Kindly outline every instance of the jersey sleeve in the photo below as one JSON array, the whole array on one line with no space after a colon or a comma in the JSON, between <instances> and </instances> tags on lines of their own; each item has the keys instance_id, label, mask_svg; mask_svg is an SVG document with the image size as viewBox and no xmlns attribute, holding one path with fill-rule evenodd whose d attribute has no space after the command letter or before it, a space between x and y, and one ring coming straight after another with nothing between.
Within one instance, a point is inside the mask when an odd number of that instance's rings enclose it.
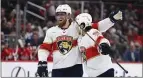
<instances>
[{"instance_id":1,"label":"jersey sleeve","mask_svg":"<svg viewBox=\"0 0 143 78\"><path fill-rule=\"evenodd\" d=\"M90 34L91 36L94 40L94 41L98 41L96 40L100 37L103 37L102 33L96 29L92 29Z\"/></svg>"},{"instance_id":2,"label":"jersey sleeve","mask_svg":"<svg viewBox=\"0 0 143 78\"><path fill-rule=\"evenodd\" d=\"M111 19L107 18L104 18L106 19L100 21L97 23L93 23L92 26L93 28L99 30L101 32L105 32L115 24L109 20Z\"/></svg>"},{"instance_id":3,"label":"jersey sleeve","mask_svg":"<svg viewBox=\"0 0 143 78\"><path fill-rule=\"evenodd\" d=\"M49 31L48 29L46 32L46 35L43 42L40 46L38 50L38 60L41 61L47 61L47 58L52 50L52 41L53 43L50 32Z\"/></svg>"}]
</instances>

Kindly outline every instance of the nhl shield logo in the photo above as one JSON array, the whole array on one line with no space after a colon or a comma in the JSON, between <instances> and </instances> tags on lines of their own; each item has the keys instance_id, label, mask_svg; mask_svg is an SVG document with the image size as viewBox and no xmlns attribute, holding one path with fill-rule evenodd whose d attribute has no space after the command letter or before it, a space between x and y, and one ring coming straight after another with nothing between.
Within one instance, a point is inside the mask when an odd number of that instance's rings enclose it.
<instances>
[{"instance_id":1,"label":"nhl shield logo","mask_svg":"<svg viewBox=\"0 0 143 78\"><path fill-rule=\"evenodd\" d=\"M74 39L70 36L61 36L57 37L57 44L60 52L64 55L68 53L72 48L72 39Z\"/></svg>"}]
</instances>

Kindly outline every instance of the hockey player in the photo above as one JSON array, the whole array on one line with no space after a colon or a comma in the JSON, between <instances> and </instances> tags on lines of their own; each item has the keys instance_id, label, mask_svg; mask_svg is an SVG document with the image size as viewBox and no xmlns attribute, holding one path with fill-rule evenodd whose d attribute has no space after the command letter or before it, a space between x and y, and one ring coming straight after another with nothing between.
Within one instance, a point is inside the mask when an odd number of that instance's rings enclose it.
<instances>
[{"instance_id":1,"label":"hockey player","mask_svg":"<svg viewBox=\"0 0 143 78\"><path fill-rule=\"evenodd\" d=\"M114 77L114 69L112 67L112 63L111 59L109 55L112 51L111 50L109 41L103 36L101 32L100 33L97 29L93 29L91 26L91 21L87 20L89 19L92 20L92 18L89 14L85 13L78 15L76 19L76 20L78 23L83 29L87 34L88 32L88 35L84 33L83 32L83 36L80 41L79 44L80 51L81 51L83 55L84 65L85 71L89 77Z\"/></svg>"},{"instance_id":2,"label":"hockey player","mask_svg":"<svg viewBox=\"0 0 143 78\"><path fill-rule=\"evenodd\" d=\"M59 5L56 9L56 16L58 25L55 26L47 30L45 38L38 51L38 60L39 60L38 64L38 68L37 73L38 73L40 77L48 76L47 63L47 58L50 53L51 51L53 55L53 64L52 77L82 77L83 73L82 65L81 54L78 47L78 40L80 33L81 35L80 31L81 31L79 27L78 28L78 24L71 19L71 9L69 5L65 4L61 5ZM99 31L104 32L108 29L114 25L114 22L109 18L107 18L103 20L96 24L92 24L93 29L94 28L97 28ZM119 13L118 12L113 14L112 13L112 17L116 16L119 18L113 18L117 20L121 18ZM104 26L105 25L107 26Z\"/></svg>"}]
</instances>

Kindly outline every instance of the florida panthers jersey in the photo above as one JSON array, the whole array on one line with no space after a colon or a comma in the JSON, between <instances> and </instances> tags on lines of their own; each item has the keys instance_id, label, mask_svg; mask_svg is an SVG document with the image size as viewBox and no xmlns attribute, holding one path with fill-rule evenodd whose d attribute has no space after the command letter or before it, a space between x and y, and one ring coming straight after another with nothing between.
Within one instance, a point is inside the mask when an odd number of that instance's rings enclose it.
<instances>
[{"instance_id":1,"label":"florida panthers jersey","mask_svg":"<svg viewBox=\"0 0 143 78\"><path fill-rule=\"evenodd\" d=\"M59 28L61 27L55 26L53 27L48 30L47 31L46 36L43 43L40 48L43 49L41 48L45 49L45 48L50 52L52 52L53 56L53 68L56 69L60 68L64 68L72 66L76 64L80 64L82 63L81 60L81 55L78 48L78 44L77 42L79 35L79 31L77 27L75 22L72 22L70 26L68 27L70 28L64 29Z\"/></svg>"},{"instance_id":2,"label":"florida panthers jersey","mask_svg":"<svg viewBox=\"0 0 143 78\"><path fill-rule=\"evenodd\" d=\"M53 69L57 69L70 67L76 64L81 64L82 62L81 52L79 50L78 46L78 42L80 35L80 31L81 31L79 27L76 22L72 22L70 26L66 29L61 29L60 27L56 26L53 27L47 30L45 38L43 42L43 44L41 44L39 49L38 52L38 60L41 61L46 61L48 56L51 51L53 55ZM98 23L93 24L93 28L97 28L98 29L102 32L106 31L108 29L114 25L115 24L111 22L109 18L107 18L103 20ZM106 24L106 27L103 28L103 26L105 26Z\"/></svg>"},{"instance_id":3,"label":"florida panthers jersey","mask_svg":"<svg viewBox=\"0 0 143 78\"><path fill-rule=\"evenodd\" d=\"M110 69L112 64L111 59L109 56L110 55L103 55L102 56L101 51L98 47L98 45L102 43L106 43L110 45L109 41L105 38L103 37L101 33L97 30L96 29L92 29L88 32L87 32L92 38L92 39L86 34L87 35L83 36L79 43L80 50L83 52L85 52L84 55L85 53L85 57L83 54L84 60L84 67L87 74L91 77L95 77L103 73L109 69ZM94 41L92 40L93 38L94 40Z\"/></svg>"}]
</instances>

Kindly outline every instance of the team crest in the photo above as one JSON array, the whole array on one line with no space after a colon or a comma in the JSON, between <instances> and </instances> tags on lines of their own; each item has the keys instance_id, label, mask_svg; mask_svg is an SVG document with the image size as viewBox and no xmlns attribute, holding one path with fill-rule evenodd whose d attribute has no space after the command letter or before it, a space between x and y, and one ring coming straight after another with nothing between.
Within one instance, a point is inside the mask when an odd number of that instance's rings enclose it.
<instances>
[{"instance_id":1,"label":"team crest","mask_svg":"<svg viewBox=\"0 0 143 78\"><path fill-rule=\"evenodd\" d=\"M60 36L58 37L57 38L57 44L60 52L64 55L68 53L71 49L72 47L72 43L73 37L69 36Z\"/></svg>"}]
</instances>

